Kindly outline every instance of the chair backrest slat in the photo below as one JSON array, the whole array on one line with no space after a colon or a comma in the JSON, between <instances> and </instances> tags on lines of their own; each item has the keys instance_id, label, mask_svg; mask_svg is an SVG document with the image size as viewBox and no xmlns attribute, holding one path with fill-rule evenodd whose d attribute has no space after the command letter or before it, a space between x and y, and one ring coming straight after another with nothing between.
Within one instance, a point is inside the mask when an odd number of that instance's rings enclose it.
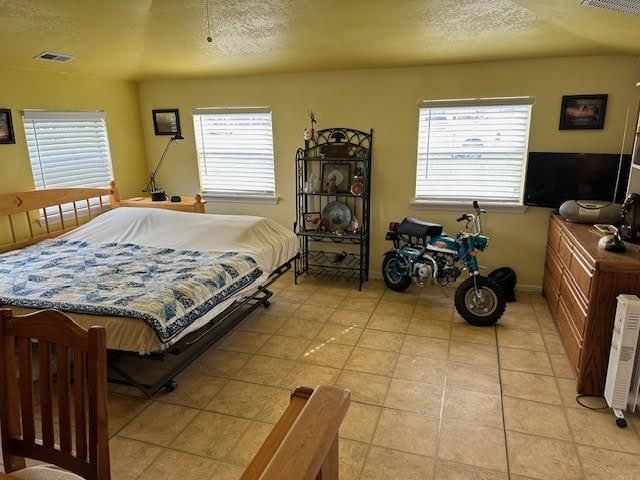
<instances>
[{"instance_id":1,"label":"chair backrest slat","mask_svg":"<svg viewBox=\"0 0 640 480\"><path fill-rule=\"evenodd\" d=\"M38 347L39 372L40 400L43 446L53 448L54 444L53 407L52 383L51 372L51 347L49 342L40 341Z\"/></svg>"},{"instance_id":2,"label":"chair backrest slat","mask_svg":"<svg viewBox=\"0 0 640 480\"><path fill-rule=\"evenodd\" d=\"M69 389L69 363L68 361L69 353L67 345L57 345L57 375L59 422L60 440L60 449L62 452L71 453L72 449L71 430L71 411Z\"/></svg>"},{"instance_id":3,"label":"chair backrest slat","mask_svg":"<svg viewBox=\"0 0 640 480\"><path fill-rule=\"evenodd\" d=\"M87 426L85 405L86 401L85 397L86 373L86 368L85 353L76 348L74 358L74 406L76 442L76 454L79 459L86 460L87 456L86 435L86 424Z\"/></svg>"},{"instance_id":4,"label":"chair backrest slat","mask_svg":"<svg viewBox=\"0 0 640 480\"><path fill-rule=\"evenodd\" d=\"M5 368L0 368L0 385L6 385L5 395L0 394L0 424L2 427L0 437L2 441L2 450L4 466L5 471L12 471L25 468L25 460L11 451L9 444L9 438L14 437L18 438L22 435L20 417L15 410L19 406L16 367L16 356L15 345L16 341L15 337L4 333L4 319L10 317L6 310L0 310L0 359L2 359Z\"/></svg>"},{"instance_id":5,"label":"chair backrest slat","mask_svg":"<svg viewBox=\"0 0 640 480\"><path fill-rule=\"evenodd\" d=\"M4 467L8 473L24 468L26 457L54 464L89 480L110 480L108 447L106 337L104 328L95 326L86 331L63 313L51 310L46 310L23 316L13 316L9 309L0 309L0 378L0 421ZM34 426L38 411L41 416L42 429L41 438ZM37 351L38 377L34 379L32 356ZM54 429L56 419L59 427L58 439ZM37 381L36 395L34 400L34 385ZM57 420L55 415L57 395ZM55 358L55 370L51 366Z\"/></svg>"},{"instance_id":6,"label":"chair backrest slat","mask_svg":"<svg viewBox=\"0 0 640 480\"><path fill-rule=\"evenodd\" d=\"M18 338L18 352L20 385L21 413L22 420L23 438L26 442L34 442L35 438L35 427L33 407L33 396L32 387L33 383L32 376L31 349L31 343L29 338Z\"/></svg>"}]
</instances>

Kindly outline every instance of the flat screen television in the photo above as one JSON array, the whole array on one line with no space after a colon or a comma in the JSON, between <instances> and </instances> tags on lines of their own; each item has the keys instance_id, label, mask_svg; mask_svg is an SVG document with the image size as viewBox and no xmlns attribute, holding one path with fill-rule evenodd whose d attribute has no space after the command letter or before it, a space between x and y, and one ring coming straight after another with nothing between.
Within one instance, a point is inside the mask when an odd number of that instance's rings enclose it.
<instances>
[{"instance_id":1,"label":"flat screen television","mask_svg":"<svg viewBox=\"0 0 640 480\"><path fill-rule=\"evenodd\" d=\"M631 155L622 155L622 164L620 154L565 153L540 152L530 152L527 165L524 194L524 205L545 207L557 209L565 200L595 200L612 201L617 187L616 202L624 201L631 160Z\"/></svg>"}]
</instances>

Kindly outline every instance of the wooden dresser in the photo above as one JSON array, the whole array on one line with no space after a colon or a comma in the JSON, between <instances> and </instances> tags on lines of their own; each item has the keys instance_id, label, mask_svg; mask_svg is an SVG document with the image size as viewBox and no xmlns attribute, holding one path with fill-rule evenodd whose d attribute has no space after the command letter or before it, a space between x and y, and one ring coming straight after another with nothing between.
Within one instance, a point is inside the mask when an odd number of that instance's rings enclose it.
<instances>
[{"instance_id":1,"label":"wooden dresser","mask_svg":"<svg viewBox=\"0 0 640 480\"><path fill-rule=\"evenodd\" d=\"M640 246L628 244L626 253L615 253L599 250L597 244L600 236L592 226L566 222L557 215L552 214L550 220L543 288L552 316L577 377L577 392L583 394L601 395L604 391L609 352L615 315L617 295L624 293L640 295Z\"/></svg>"}]
</instances>

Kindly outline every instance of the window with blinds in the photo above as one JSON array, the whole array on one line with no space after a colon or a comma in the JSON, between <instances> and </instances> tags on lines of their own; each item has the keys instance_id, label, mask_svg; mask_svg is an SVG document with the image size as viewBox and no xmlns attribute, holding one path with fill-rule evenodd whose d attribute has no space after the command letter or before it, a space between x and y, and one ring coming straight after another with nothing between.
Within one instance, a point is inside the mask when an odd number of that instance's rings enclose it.
<instances>
[{"instance_id":1,"label":"window with blinds","mask_svg":"<svg viewBox=\"0 0 640 480\"><path fill-rule=\"evenodd\" d=\"M271 110L257 109L195 109L194 114L194 124L201 188L204 194L223 197L275 197L275 181L272 124Z\"/></svg>"},{"instance_id":2,"label":"window with blinds","mask_svg":"<svg viewBox=\"0 0 640 480\"><path fill-rule=\"evenodd\" d=\"M108 186L113 177L111 159L104 112L76 112L24 111L23 120L35 189L76 187L103 188ZM86 216L89 208L83 203L75 207L73 204L62 205L62 213L66 221L76 215ZM46 211L49 223L60 223L58 207L48 207ZM89 207L99 207L100 199L95 198L90 200ZM105 196L103 203L109 198Z\"/></svg>"},{"instance_id":3,"label":"window with blinds","mask_svg":"<svg viewBox=\"0 0 640 480\"><path fill-rule=\"evenodd\" d=\"M416 187L416 199L445 202L454 202L478 200L489 203L521 205L527 156L530 119L533 99L529 97L520 98L484 99L425 102L420 106Z\"/></svg>"},{"instance_id":4,"label":"window with blinds","mask_svg":"<svg viewBox=\"0 0 640 480\"><path fill-rule=\"evenodd\" d=\"M112 166L104 112L71 112L25 111L23 118L28 150L36 189L74 187L107 187L112 178Z\"/></svg>"}]
</instances>

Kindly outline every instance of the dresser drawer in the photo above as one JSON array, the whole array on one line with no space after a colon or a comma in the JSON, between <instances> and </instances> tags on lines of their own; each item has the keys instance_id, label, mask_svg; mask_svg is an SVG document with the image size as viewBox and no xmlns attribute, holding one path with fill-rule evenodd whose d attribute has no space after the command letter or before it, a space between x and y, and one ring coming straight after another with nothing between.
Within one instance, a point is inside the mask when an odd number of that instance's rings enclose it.
<instances>
[{"instance_id":1,"label":"dresser drawer","mask_svg":"<svg viewBox=\"0 0 640 480\"><path fill-rule=\"evenodd\" d=\"M570 315L562 297L559 300L557 315L557 325L560 332L560 336L568 357L575 370L578 371L579 367L580 354L582 347L582 342L575 331L572 323L570 319Z\"/></svg>"},{"instance_id":2,"label":"dresser drawer","mask_svg":"<svg viewBox=\"0 0 640 480\"><path fill-rule=\"evenodd\" d=\"M548 240L548 244L558 253L560 246L560 241L562 234L560 225L558 220L552 218L549 224Z\"/></svg>"},{"instance_id":3,"label":"dresser drawer","mask_svg":"<svg viewBox=\"0 0 640 480\"><path fill-rule=\"evenodd\" d=\"M562 265L567 268L569 267L571 261L573 248L564 235L560 239L559 245L558 256Z\"/></svg>"},{"instance_id":4,"label":"dresser drawer","mask_svg":"<svg viewBox=\"0 0 640 480\"><path fill-rule=\"evenodd\" d=\"M569 271L574 281L584 298L585 302L588 301L590 291L592 282L594 269L588 266L585 260L574 250L571 259L569 267Z\"/></svg>"},{"instance_id":5,"label":"dresser drawer","mask_svg":"<svg viewBox=\"0 0 640 480\"><path fill-rule=\"evenodd\" d=\"M549 274L552 278L556 286L560 285L562 274L562 266L556 253L550 247L547 250L546 262L545 266Z\"/></svg>"},{"instance_id":6,"label":"dresser drawer","mask_svg":"<svg viewBox=\"0 0 640 480\"><path fill-rule=\"evenodd\" d=\"M569 275L564 275L560 287L560 297L563 302L568 313L574 329L582 339L587 316L587 306L576 289Z\"/></svg>"},{"instance_id":7,"label":"dresser drawer","mask_svg":"<svg viewBox=\"0 0 640 480\"><path fill-rule=\"evenodd\" d=\"M548 304L550 310L553 316L557 315L556 314L559 297L559 289L558 285L554 280L552 275L546 267L545 271L543 283L543 288L544 294Z\"/></svg>"}]
</instances>

